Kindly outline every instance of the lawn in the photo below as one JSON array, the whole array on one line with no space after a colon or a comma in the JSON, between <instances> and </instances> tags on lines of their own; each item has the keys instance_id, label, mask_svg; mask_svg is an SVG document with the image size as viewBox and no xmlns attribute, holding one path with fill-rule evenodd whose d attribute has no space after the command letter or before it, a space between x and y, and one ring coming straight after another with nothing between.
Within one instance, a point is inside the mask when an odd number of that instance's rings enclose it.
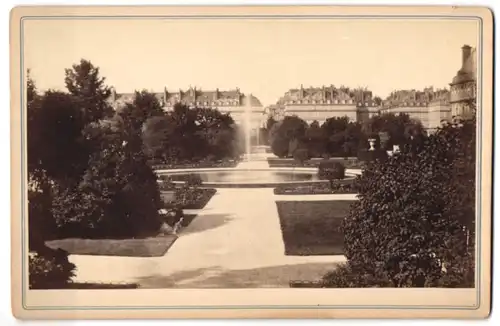
<instances>
[{"instance_id":1,"label":"lawn","mask_svg":"<svg viewBox=\"0 0 500 326\"><path fill-rule=\"evenodd\" d=\"M114 256L137 257L159 257L164 255L177 239L177 235L167 235L167 236L143 238L144 239L91 239L71 238L47 241L46 244L49 248L56 249L62 249L70 254L85 255L99 255Z\"/></svg>"},{"instance_id":2,"label":"lawn","mask_svg":"<svg viewBox=\"0 0 500 326\"><path fill-rule=\"evenodd\" d=\"M298 256L319 255L336 255L343 254L343 236L339 228L343 219L348 213L350 205L353 201L342 201L276 201L277 205L286 255Z\"/></svg>"},{"instance_id":3,"label":"lawn","mask_svg":"<svg viewBox=\"0 0 500 326\"><path fill-rule=\"evenodd\" d=\"M70 238L47 241L46 244L49 248L56 249L62 249L70 254L85 255L96 255L134 257L159 257L165 255L177 239L178 235L167 235L163 236L132 239L94 239ZM188 226L196 216L196 214L187 214L184 216L183 227Z\"/></svg>"}]
</instances>

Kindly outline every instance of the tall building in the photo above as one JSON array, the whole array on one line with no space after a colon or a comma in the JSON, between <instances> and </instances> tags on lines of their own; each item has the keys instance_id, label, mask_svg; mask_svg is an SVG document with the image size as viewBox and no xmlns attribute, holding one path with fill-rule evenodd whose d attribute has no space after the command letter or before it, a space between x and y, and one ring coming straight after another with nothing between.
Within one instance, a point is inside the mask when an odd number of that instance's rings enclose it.
<instances>
[{"instance_id":1,"label":"tall building","mask_svg":"<svg viewBox=\"0 0 500 326\"><path fill-rule=\"evenodd\" d=\"M378 107L379 103L378 99L374 98L372 92L364 88L352 89L345 87L336 88L334 85L326 86L305 88L301 85L299 89L290 89L278 100L277 104L283 112L283 116L290 116L295 115L309 123L316 121L323 123L327 119L333 117L342 117L346 116L352 121L362 121L378 113Z\"/></svg>"},{"instance_id":2,"label":"tall building","mask_svg":"<svg viewBox=\"0 0 500 326\"><path fill-rule=\"evenodd\" d=\"M222 91L218 89L211 91L207 91L191 87L187 90L170 91L165 87L162 93L153 93L157 98L166 112L172 110L175 104L180 103L193 107L213 108L225 113L229 113L237 124L243 124L246 120L245 112L249 111L249 119L252 129L256 129L260 127L265 118L264 109L258 98L252 95L246 95L237 88L233 90ZM133 101L136 93L117 93L114 88L112 91L111 100L116 109L125 104Z\"/></svg>"},{"instance_id":3,"label":"tall building","mask_svg":"<svg viewBox=\"0 0 500 326\"><path fill-rule=\"evenodd\" d=\"M476 99L477 91L477 56L476 49L464 44L462 48L462 66L450 84L450 93L451 115L454 116L468 117L470 114L470 103Z\"/></svg>"},{"instance_id":4,"label":"tall building","mask_svg":"<svg viewBox=\"0 0 500 326\"><path fill-rule=\"evenodd\" d=\"M440 126L443 121L449 120L450 116L449 95L449 91L445 89L439 89L435 90L431 86L422 91L414 90L398 90L393 92L384 100L380 110L380 114L389 113L396 114L406 113L410 118L415 119L420 121L425 129L431 132Z\"/></svg>"},{"instance_id":5,"label":"tall building","mask_svg":"<svg viewBox=\"0 0 500 326\"><path fill-rule=\"evenodd\" d=\"M434 131L445 121L450 121L455 117L466 118L470 116L470 104L476 99L477 69L477 58L476 49L464 44L462 48L462 66L450 84L450 90L442 89L434 90L432 87L426 88L422 91L410 90L399 90L391 93L384 102L379 112L384 113L395 113L393 114L406 113L411 117L420 120L425 128L430 132Z\"/></svg>"}]
</instances>

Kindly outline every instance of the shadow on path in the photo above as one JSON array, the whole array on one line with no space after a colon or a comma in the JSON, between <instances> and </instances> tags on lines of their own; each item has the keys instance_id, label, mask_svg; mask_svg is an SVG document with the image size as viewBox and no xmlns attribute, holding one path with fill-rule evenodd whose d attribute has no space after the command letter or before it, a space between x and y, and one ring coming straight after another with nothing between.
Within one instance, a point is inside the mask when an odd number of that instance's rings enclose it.
<instances>
[{"instance_id":1,"label":"shadow on path","mask_svg":"<svg viewBox=\"0 0 500 326\"><path fill-rule=\"evenodd\" d=\"M139 284L141 288L260 288L289 287L289 281L313 281L321 279L326 273L334 269L338 263L332 262L330 263L306 263L282 265L240 270L225 270L217 266L173 273L167 276L156 275L140 278L134 281Z\"/></svg>"},{"instance_id":2,"label":"shadow on path","mask_svg":"<svg viewBox=\"0 0 500 326\"><path fill-rule=\"evenodd\" d=\"M230 214L200 214L195 217L193 221L189 225L189 226L182 230L179 235L181 236L204 231L214 229L222 226L230 222L232 219Z\"/></svg>"}]
</instances>

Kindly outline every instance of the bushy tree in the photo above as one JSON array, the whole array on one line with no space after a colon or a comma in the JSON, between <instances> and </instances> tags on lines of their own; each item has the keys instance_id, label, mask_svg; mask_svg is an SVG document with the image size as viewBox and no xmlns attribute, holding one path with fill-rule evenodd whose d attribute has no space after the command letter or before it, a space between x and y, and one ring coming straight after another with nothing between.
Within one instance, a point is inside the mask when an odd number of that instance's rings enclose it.
<instances>
[{"instance_id":1,"label":"bushy tree","mask_svg":"<svg viewBox=\"0 0 500 326\"><path fill-rule=\"evenodd\" d=\"M326 150L330 156L355 156L361 143L365 138L363 134L359 123L350 121L348 117L334 117L326 120L321 127L324 133L327 137L326 146Z\"/></svg>"},{"instance_id":2,"label":"bushy tree","mask_svg":"<svg viewBox=\"0 0 500 326\"><path fill-rule=\"evenodd\" d=\"M426 134L421 122L415 119L410 118L410 116L406 114L401 114L395 115L391 113L386 113L384 114L371 117L363 126L363 131L365 135L373 134L377 134L381 132L387 133L389 138L385 144L384 150L388 150L392 149L393 145L398 145L403 146L408 143L411 137L420 137Z\"/></svg>"},{"instance_id":3,"label":"bushy tree","mask_svg":"<svg viewBox=\"0 0 500 326\"><path fill-rule=\"evenodd\" d=\"M344 286L346 282L346 271L351 272L349 287L366 286L419 287L439 286L466 287L474 286L473 247L470 240L474 218L475 142L475 121L466 121L444 127L421 143L410 141L400 154L390 158L385 162L371 162L358 180L359 200L353 203L349 215L344 221L342 228L345 238L345 254L349 262L337 272L333 271L324 278L326 286ZM458 183L465 184L461 188ZM364 280L359 282L351 280Z\"/></svg>"},{"instance_id":4,"label":"bushy tree","mask_svg":"<svg viewBox=\"0 0 500 326\"><path fill-rule=\"evenodd\" d=\"M87 60L81 59L79 63L74 65L70 68L65 70L65 81L66 87L70 94L75 97L81 110L85 124L98 121L104 118L109 117L114 113L111 105L108 100L111 94L111 89L105 83L105 78L100 76L100 69Z\"/></svg>"},{"instance_id":5,"label":"bushy tree","mask_svg":"<svg viewBox=\"0 0 500 326\"><path fill-rule=\"evenodd\" d=\"M308 149L312 157L321 157L325 153L326 149L326 144L327 138L324 131L320 126L319 121L313 121L307 129L305 133L305 137Z\"/></svg>"},{"instance_id":6,"label":"bushy tree","mask_svg":"<svg viewBox=\"0 0 500 326\"><path fill-rule=\"evenodd\" d=\"M288 116L278 123L274 124L270 131L270 137L271 149L275 155L279 157L283 157L289 155L293 155L293 153L289 151L290 142L294 141L297 142L305 142L305 133L308 126L305 121L296 116Z\"/></svg>"},{"instance_id":7,"label":"bushy tree","mask_svg":"<svg viewBox=\"0 0 500 326\"><path fill-rule=\"evenodd\" d=\"M61 181L77 178L84 170L89 151L82 138L82 132L84 124L80 109L72 95L56 91L48 91L42 96L37 96L28 102L28 170L38 175L43 174L49 178Z\"/></svg>"},{"instance_id":8,"label":"bushy tree","mask_svg":"<svg viewBox=\"0 0 500 326\"><path fill-rule=\"evenodd\" d=\"M65 161L59 162L61 170L57 169L58 155L54 150L54 146L62 145L62 150L67 150L70 156L76 148L67 145L72 142L77 143L78 133L74 130L80 130L81 125L70 116L76 114L75 118L79 117L73 106L67 98L59 93L51 92L42 97L37 93L35 82L31 79L28 69L27 88L28 142L28 228L29 268L29 285L30 289L64 287L74 275L75 266L68 261L67 252L51 250L45 245L45 241L54 238L56 233L56 225L53 219L52 210L52 178L65 180L69 178L63 173L70 173L70 179L77 173L70 168L75 166L80 153L76 153L74 157L70 157ZM58 137L69 137L64 141L58 139L56 130L47 130L47 128L58 128L61 132ZM69 123L65 128L59 128L61 123ZM65 99L59 103L56 99Z\"/></svg>"},{"instance_id":9,"label":"bushy tree","mask_svg":"<svg viewBox=\"0 0 500 326\"><path fill-rule=\"evenodd\" d=\"M155 94L147 92L145 89L141 91L135 91L134 100L130 103L126 104L117 114L125 126L124 130L128 130L131 133L139 135L143 133L144 125L150 118L165 116L161 105Z\"/></svg>"},{"instance_id":10,"label":"bushy tree","mask_svg":"<svg viewBox=\"0 0 500 326\"><path fill-rule=\"evenodd\" d=\"M138 134L134 139L120 128L124 126L108 126L100 124L87 127L86 136L101 147L93 153L90 159L88 168L79 183L72 187L55 187L53 210L54 217L62 236L107 237L117 237L138 236L154 232L160 225L158 211L162 206L156 176L147 163L147 158L141 151L141 144L135 144L132 140L141 138Z\"/></svg>"},{"instance_id":11,"label":"bushy tree","mask_svg":"<svg viewBox=\"0 0 500 326\"><path fill-rule=\"evenodd\" d=\"M161 158L164 162L173 163L184 160L197 161L204 159L216 160L236 157L239 153L240 132L230 115L211 108L191 108L182 104L177 104L172 112L168 112L161 116L153 117L147 121L144 130L144 139L147 152L157 158Z\"/></svg>"}]
</instances>

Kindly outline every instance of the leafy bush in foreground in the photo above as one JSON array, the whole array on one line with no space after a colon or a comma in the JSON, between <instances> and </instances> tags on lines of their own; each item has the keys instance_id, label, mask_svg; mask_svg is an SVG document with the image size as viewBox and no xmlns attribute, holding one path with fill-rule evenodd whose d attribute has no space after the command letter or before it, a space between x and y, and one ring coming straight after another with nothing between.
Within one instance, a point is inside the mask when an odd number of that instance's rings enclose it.
<instances>
[{"instance_id":1,"label":"leafy bush in foreground","mask_svg":"<svg viewBox=\"0 0 500 326\"><path fill-rule=\"evenodd\" d=\"M29 289L51 289L64 288L71 280L75 273L76 266L70 262L69 262L67 253L62 250L53 250L48 248L38 253L29 254Z\"/></svg>"},{"instance_id":2,"label":"leafy bush in foreground","mask_svg":"<svg viewBox=\"0 0 500 326\"><path fill-rule=\"evenodd\" d=\"M375 286L410 287L474 287L474 249L475 191L475 120L445 126L427 139L409 143L400 154L390 158L385 162L370 162L358 181L359 201L354 202L342 226L345 238L344 246L348 264L329 274L324 282L326 286L352 286L356 287Z\"/></svg>"}]
</instances>

